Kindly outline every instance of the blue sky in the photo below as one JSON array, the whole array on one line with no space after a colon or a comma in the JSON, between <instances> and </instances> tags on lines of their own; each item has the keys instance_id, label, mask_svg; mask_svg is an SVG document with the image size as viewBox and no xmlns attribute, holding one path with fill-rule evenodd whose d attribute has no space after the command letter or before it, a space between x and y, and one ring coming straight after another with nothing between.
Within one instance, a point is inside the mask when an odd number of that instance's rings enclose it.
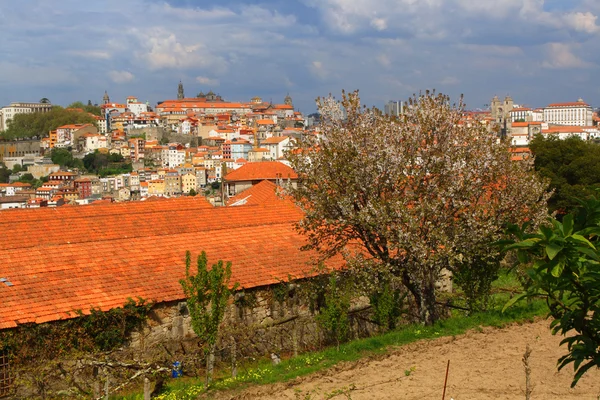
<instances>
[{"instance_id":1,"label":"blue sky","mask_svg":"<svg viewBox=\"0 0 600 400\"><path fill-rule=\"evenodd\" d=\"M573 101L581 97L596 107L600 105L600 0L271 0L242 2L234 0L104 0L97 2L74 0L0 2L0 106L15 101L35 101L47 96L53 103L65 105L75 100L99 102L107 89L113 101L123 101L129 94L151 103L175 97L179 80L183 81L187 97L211 89L230 101L246 101L255 95L280 103L289 91L297 108L306 113L313 112L315 97L359 88L363 102L381 107L389 99L402 100L421 90L434 88L455 98L463 92L469 108L483 107L493 95L511 95L517 103L535 106L561 101Z\"/></svg>"}]
</instances>

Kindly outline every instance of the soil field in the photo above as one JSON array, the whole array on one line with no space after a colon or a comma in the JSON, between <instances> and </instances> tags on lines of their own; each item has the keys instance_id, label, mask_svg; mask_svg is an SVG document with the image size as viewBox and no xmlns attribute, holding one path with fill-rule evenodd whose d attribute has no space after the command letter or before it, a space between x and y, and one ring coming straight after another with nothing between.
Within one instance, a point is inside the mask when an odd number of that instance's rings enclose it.
<instances>
[{"instance_id":1,"label":"soil field","mask_svg":"<svg viewBox=\"0 0 600 400\"><path fill-rule=\"evenodd\" d=\"M527 344L533 350L530 357L531 377L533 387L532 400L552 399L563 400L600 399L600 371L592 368L580 381L575 389L569 389L573 373L572 365L559 372L555 369L557 360L566 351L558 346L562 337L550 335L549 320L540 320L531 324L515 325L501 329L485 328L458 336L421 341L395 349L385 355L337 365L331 369L284 383L250 387L238 392L225 392L215 395L220 399L300 399L304 400L329 399L406 399L441 399L447 362L451 360L445 400L492 400L525 399L525 375L522 360Z\"/></svg>"}]
</instances>

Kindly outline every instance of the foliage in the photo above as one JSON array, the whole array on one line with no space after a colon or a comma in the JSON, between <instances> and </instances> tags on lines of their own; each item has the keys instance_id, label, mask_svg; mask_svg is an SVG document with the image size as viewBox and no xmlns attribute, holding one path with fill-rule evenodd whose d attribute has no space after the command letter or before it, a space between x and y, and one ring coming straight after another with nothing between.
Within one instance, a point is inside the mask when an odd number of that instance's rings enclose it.
<instances>
[{"instance_id":1,"label":"foliage","mask_svg":"<svg viewBox=\"0 0 600 400\"><path fill-rule=\"evenodd\" d=\"M192 188L189 192L188 195L193 197L197 195L197 194L196 190Z\"/></svg>"},{"instance_id":2,"label":"foliage","mask_svg":"<svg viewBox=\"0 0 600 400\"><path fill-rule=\"evenodd\" d=\"M230 288L229 283L231 276L231 262L224 264L221 259L208 270L206 253L204 251L198 256L196 264L196 275L191 275L191 254L188 250L186 254L186 266L185 279L181 279L180 283L187 299L187 305L190 313L192 328L204 345L204 351L207 358L207 385L212 379L212 367L210 363L214 356L220 328L229 299L233 290L237 288L237 283Z\"/></svg>"},{"instance_id":3,"label":"foliage","mask_svg":"<svg viewBox=\"0 0 600 400\"><path fill-rule=\"evenodd\" d=\"M41 179L37 179L30 173L25 173L20 177L19 182L23 183L27 183L33 186L31 187L35 189L41 187L44 182L44 177ZM46 180L47 182L47 178L46 176Z\"/></svg>"},{"instance_id":4,"label":"foliage","mask_svg":"<svg viewBox=\"0 0 600 400\"><path fill-rule=\"evenodd\" d=\"M50 131L54 130L63 125L74 124L83 124L87 123L96 125L96 119L87 113L78 111L68 110L58 106L53 106L49 112L42 112L18 114L9 122L8 129L2 132L0 136L8 140L19 138L27 138L35 136L47 136Z\"/></svg>"},{"instance_id":5,"label":"foliage","mask_svg":"<svg viewBox=\"0 0 600 400\"><path fill-rule=\"evenodd\" d=\"M292 166L299 174L298 188L288 188L289 193L306 214L298 229L308 237L308 248L318 250L325 256L331 256L344 250L361 252L400 279L410 293L420 321L425 324L433 324L439 317L436 301L435 285L443 267L458 275L465 269L476 268L476 263L496 259L498 251L488 245L500 237L507 222L521 223L525 217L537 222L546 215L544 186L526 163L512 163L506 143L497 143L496 137L488 133L483 124L462 124L464 104L452 105L447 96L428 92L411 98L405 113L399 117L386 116L376 109L361 108L358 92L344 93L341 103L330 97L317 100L321 118L321 136L308 136L299 144L300 150L287 154Z\"/></svg>"},{"instance_id":6,"label":"foliage","mask_svg":"<svg viewBox=\"0 0 600 400\"><path fill-rule=\"evenodd\" d=\"M82 160L77 158L73 157L72 153L69 149L63 148L54 148L51 152L50 157L53 163L57 164L64 167L73 168L77 168L81 169L83 166Z\"/></svg>"},{"instance_id":7,"label":"foliage","mask_svg":"<svg viewBox=\"0 0 600 400\"><path fill-rule=\"evenodd\" d=\"M534 162L535 168L541 176L549 179L550 187L555 190L548 203L550 212L558 211L560 215L568 213L578 206L575 197L585 197L593 194L596 188L600 188L600 146L590 141L585 141L575 136L562 140L553 135L546 137L538 134L530 143L530 147L535 158Z\"/></svg>"},{"instance_id":8,"label":"foliage","mask_svg":"<svg viewBox=\"0 0 600 400\"><path fill-rule=\"evenodd\" d=\"M87 171L97 174L101 177L112 175L116 175L130 172L132 171L132 167L131 163L126 163L124 157L119 153L112 153L108 154L97 150L94 152L86 155L83 159L83 164Z\"/></svg>"},{"instance_id":9,"label":"foliage","mask_svg":"<svg viewBox=\"0 0 600 400\"><path fill-rule=\"evenodd\" d=\"M17 173L24 170L24 167L20 164L15 164L12 169L13 173Z\"/></svg>"},{"instance_id":10,"label":"foliage","mask_svg":"<svg viewBox=\"0 0 600 400\"><path fill-rule=\"evenodd\" d=\"M466 305L471 311L487 309L490 304L492 283L498 279L500 268L500 255L495 253L495 257L485 256L487 257L474 257L469 267L462 268L458 268L453 277L453 283L457 285L462 291L465 297Z\"/></svg>"},{"instance_id":11,"label":"foliage","mask_svg":"<svg viewBox=\"0 0 600 400\"><path fill-rule=\"evenodd\" d=\"M215 181L210 184L210 188L214 190L219 190L221 187L221 181Z\"/></svg>"},{"instance_id":12,"label":"foliage","mask_svg":"<svg viewBox=\"0 0 600 400\"><path fill-rule=\"evenodd\" d=\"M516 251L520 263L530 266L527 271L532 282L525 292L508 302L505 308L524 298L541 297L545 299L554 320L551 325L552 333L567 336L560 342L567 345L568 353L559 359L558 366L559 370L573 362L575 374L571 386L574 387L583 374L591 368L600 366L600 277L600 200L594 197L580 202L581 206L572 213L565 216L561 222L552 218L549 225L542 225L537 233L528 234L523 227L511 226L509 231L513 239L501 242L505 251L512 250Z\"/></svg>"},{"instance_id":13,"label":"foliage","mask_svg":"<svg viewBox=\"0 0 600 400\"><path fill-rule=\"evenodd\" d=\"M7 183L9 182L9 178L12 173L13 172L9 169L5 167L7 166L2 165L1 167L0 165L0 183Z\"/></svg>"},{"instance_id":14,"label":"foliage","mask_svg":"<svg viewBox=\"0 0 600 400\"><path fill-rule=\"evenodd\" d=\"M67 109L81 109L87 113L89 113L98 116L102 116L102 110L100 106L95 106L91 104L91 100L90 102L89 100L87 105L83 104L81 101L77 101L67 106Z\"/></svg>"},{"instance_id":15,"label":"foliage","mask_svg":"<svg viewBox=\"0 0 600 400\"><path fill-rule=\"evenodd\" d=\"M7 349L15 365L24 365L30 362L38 363L44 361L57 359L69 355L72 351L90 352L107 351L123 345L128 339L129 334L140 327L146 319L152 305L139 297L138 302L130 298L122 308L116 308L106 311L94 308L89 311L89 315L85 315L80 311L74 311L72 316L79 317L61 321L39 324L22 324L18 328L0 331L0 350Z\"/></svg>"},{"instance_id":16,"label":"foliage","mask_svg":"<svg viewBox=\"0 0 600 400\"><path fill-rule=\"evenodd\" d=\"M374 310L373 319L380 327L391 330L395 329L399 318L406 311L403 306L406 295L400 288L395 285L391 278L386 279L380 279L380 284L376 288L369 293L369 300Z\"/></svg>"},{"instance_id":17,"label":"foliage","mask_svg":"<svg viewBox=\"0 0 600 400\"><path fill-rule=\"evenodd\" d=\"M328 284L323 293L323 304L320 305L318 314L315 318L320 327L325 331L328 338L336 343L339 349L340 343L348 339L350 332L349 310L352 290L348 290L348 285L337 273L331 273L328 278Z\"/></svg>"},{"instance_id":18,"label":"foliage","mask_svg":"<svg viewBox=\"0 0 600 400\"><path fill-rule=\"evenodd\" d=\"M341 344L339 350L335 348L328 348L321 351L314 352L283 360L279 365L272 365L270 359L251 366L235 378L231 377L215 381L211 388L218 390L245 387L249 384L269 384L277 382L286 382L319 371L327 369L341 362L352 362L368 356L384 353L390 349L396 350L400 346L420 340L459 335L473 328L484 326L503 327L510 324L531 320L535 316L542 315L547 312L547 308L543 302L538 300L531 303L518 305L503 313L500 309L492 309L486 312L474 313L468 316L458 314L449 319L442 321L438 321L435 325L424 327L418 324L408 325L378 336L354 340L350 342ZM181 385L181 378L168 383L167 391L157 398L165 399L196 398L206 390L202 384L191 382L186 385ZM142 394L135 398L143 399Z\"/></svg>"}]
</instances>

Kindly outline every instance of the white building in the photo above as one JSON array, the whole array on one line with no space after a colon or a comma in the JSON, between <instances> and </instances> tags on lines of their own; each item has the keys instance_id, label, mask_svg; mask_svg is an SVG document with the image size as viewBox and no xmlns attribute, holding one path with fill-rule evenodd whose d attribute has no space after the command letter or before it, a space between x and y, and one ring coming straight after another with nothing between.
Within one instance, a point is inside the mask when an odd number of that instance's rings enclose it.
<instances>
[{"instance_id":1,"label":"white building","mask_svg":"<svg viewBox=\"0 0 600 400\"><path fill-rule=\"evenodd\" d=\"M284 151L288 149L290 145L290 138L287 136L276 137L275 135L260 142L260 146L266 148L269 152L269 160L277 160L284 157Z\"/></svg>"},{"instance_id":2,"label":"white building","mask_svg":"<svg viewBox=\"0 0 600 400\"><path fill-rule=\"evenodd\" d=\"M162 154L161 154L164 167L173 168L177 167L185 163L185 155L186 153L184 148L177 148L181 146L167 146L162 150Z\"/></svg>"},{"instance_id":3,"label":"white building","mask_svg":"<svg viewBox=\"0 0 600 400\"><path fill-rule=\"evenodd\" d=\"M138 101L138 99L134 96L129 96L126 100L127 107L135 116L139 116L143 113L149 112L148 111L148 106L146 103L142 103Z\"/></svg>"},{"instance_id":4,"label":"white building","mask_svg":"<svg viewBox=\"0 0 600 400\"><path fill-rule=\"evenodd\" d=\"M52 108L52 104L48 103L26 103L16 102L9 104L11 105L2 108L1 111L2 115L0 119L0 131L6 130L8 128L8 124L16 115L21 114L31 113L38 112L49 112Z\"/></svg>"},{"instance_id":5,"label":"white building","mask_svg":"<svg viewBox=\"0 0 600 400\"><path fill-rule=\"evenodd\" d=\"M556 103L550 104L544 108L544 121L550 124L558 125L577 126L593 126L593 112L592 107L581 99L576 102Z\"/></svg>"}]
</instances>

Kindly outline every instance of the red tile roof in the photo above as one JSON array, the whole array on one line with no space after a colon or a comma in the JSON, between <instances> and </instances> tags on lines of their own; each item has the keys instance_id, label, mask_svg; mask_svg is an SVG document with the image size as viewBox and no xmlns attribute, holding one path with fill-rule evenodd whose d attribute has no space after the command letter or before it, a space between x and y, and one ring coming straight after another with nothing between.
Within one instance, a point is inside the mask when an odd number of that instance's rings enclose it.
<instances>
[{"instance_id":1,"label":"red tile roof","mask_svg":"<svg viewBox=\"0 0 600 400\"><path fill-rule=\"evenodd\" d=\"M229 199L226 206L255 205L263 205L281 201L276 192L277 186L269 180L264 180L259 183L237 194Z\"/></svg>"},{"instance_id":2,"label":"red tile roof","mask_svg":"<svg viewBox=\"0 0 600 400\"><path fill-rule=\"evenodd\" d=\"M157 302L180 300L184 297L178 280L184 276L184 256L188 249L195 256L205 249L211 262L221 259L233 262L232 282L239 282L242 287L248 288L274 284L290 275L301 277L313 267L315 254L299 251L305 240L292 226L302 217L301 211L288 201L268 201L268 204L213 208L203 198L187 198L139 202L68 208L10 210L4 213L0 222L0 236L4 238L0 254L0 278L9 279L12 287L0 282L0 329L10 328L26 322L41 323L75 316L74 310L88 311L92 306L105 310L123 305L129 297L138 297ZM341 260L337 258L333 265L341 265Z\"/></svg>"},{"instance_id":3,"label":"red tile roof","mask_svg":"<svg viewBox=\"0 0 600 400\"><path fill-rule=\"evenodd\" d=\"M279 178L286 179L297 179L298 177L297 173L290 167L278 161L264 161L262 162L255 162L247 163L226 175L224 179L229 182L255 180L266 180L264 179L274 180Z\"/></svg>"}]
</instances>

